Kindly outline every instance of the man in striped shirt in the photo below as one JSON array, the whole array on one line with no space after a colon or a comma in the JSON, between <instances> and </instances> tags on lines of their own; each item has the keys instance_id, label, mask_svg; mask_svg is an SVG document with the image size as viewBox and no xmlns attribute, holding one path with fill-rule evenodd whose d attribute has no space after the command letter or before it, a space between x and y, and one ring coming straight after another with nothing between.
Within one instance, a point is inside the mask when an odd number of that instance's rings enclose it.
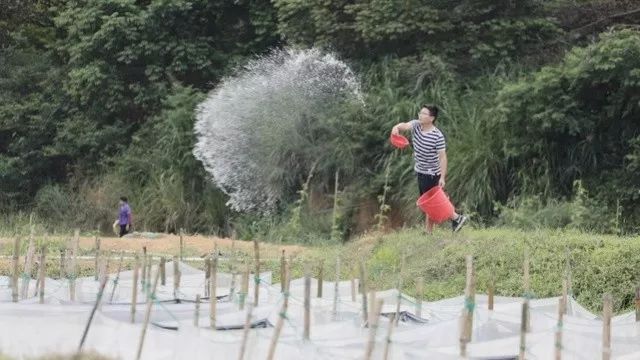
<instances>
[{"instance_id":1,"label":"man in striped shirt","mask_svg":"<svg viewBox=\"0 0 640 360\"><path fill-rule=\"evenodd\" d=\"M392 134L399 134L400 131L411 131L415 165L414 169L417 175L420 196L435 186L440 186L444 188L446 181L447 167L446 144L444 135L435 125L438 114L438 107L431 105L422 105L418 115L418 119L396 124L392 129ZM454 211L454 213L451 219L453 232L458 231L468 218ZM427 216L425 222L428 234L432 232L433 225Z\"/></svg>"}]
</instances>

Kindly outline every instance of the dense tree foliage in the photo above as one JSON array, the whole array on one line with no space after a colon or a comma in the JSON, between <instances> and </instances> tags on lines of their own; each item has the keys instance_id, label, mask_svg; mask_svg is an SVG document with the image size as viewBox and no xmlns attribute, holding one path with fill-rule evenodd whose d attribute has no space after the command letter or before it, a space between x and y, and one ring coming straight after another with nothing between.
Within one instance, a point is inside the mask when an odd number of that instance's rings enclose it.
<instances>
[{"instance_id":1,"label":"dense tree foliage","mask_svg":"<svg viewBox=\"0 0 640 360\"><path fill-rule=\"evenodd\" d=\"M320 48L337 54L356 71L361 82L364 107L345 105L314 119L314 129L332 129L319 136L326 161L319 162L310 189L317 204L307 209L312 222L323 217L312 212L328 206L335 171L339 169L344 233L349 233L349 219L366 199L375 199L386 185L393 208L401 209L403 220L412 221L416 186L407 152L394 152L386 142L390 125L416 117L419 103L435 102L444 109L438 123L447 136L451 169L447 188L461 208L487 223L523 204L536 211L554 204L580 201L573 209L604 209L603 217L613 216L616 224L601 231L637 231L640 224L640 183L635 175L640 169L640 74L640 11L635 1L441 0L420 1L358 0L249 0L227 1L185 0L40 0L28 2L6 0L0 10L0 207L5 211L26 210L87 227L108 224L116 198L125 193L133 199L140 227L167 231L181 226L203 231L226 229L228 219L259 228L254 218L232 215L224 205L228 200L215 186L193 155L195 108L226 77L255 57L281 47ZM306 176L298 175L284 182L288 209ZM302 175L311 165L296 163ZM283 144L273 141L273 152Z\"/></svg>"}]
</instances>

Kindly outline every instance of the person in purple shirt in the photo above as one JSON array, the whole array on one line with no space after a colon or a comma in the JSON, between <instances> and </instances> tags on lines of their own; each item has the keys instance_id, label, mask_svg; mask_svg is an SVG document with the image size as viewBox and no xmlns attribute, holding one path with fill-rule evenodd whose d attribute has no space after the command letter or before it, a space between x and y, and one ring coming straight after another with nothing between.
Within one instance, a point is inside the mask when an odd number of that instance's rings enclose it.
<instances>
[{"instance_id":1,"label":"person in purple shirt","mask_svg":"<svg viewBox=\"0 0 640 360\"><path fill-rule=\"evenodd\" d=\"M130 206L129 206L127 197L120 197L119 205L120 205L119 211L118 222L120 229L119 236L121 237L127 234L131 229L132 219L132 215Z\"/></svg>"}]
</instances>

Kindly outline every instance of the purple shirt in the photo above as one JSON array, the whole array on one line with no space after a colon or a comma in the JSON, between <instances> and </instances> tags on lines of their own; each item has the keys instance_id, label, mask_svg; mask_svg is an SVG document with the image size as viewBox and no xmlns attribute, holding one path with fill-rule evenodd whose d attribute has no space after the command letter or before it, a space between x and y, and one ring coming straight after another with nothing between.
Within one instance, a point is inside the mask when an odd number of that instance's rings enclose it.
<instances>
[{"instance_id":1,"label":"purple shirt","mask_svg":"<svg viewBox=\"0 0 640 360\"><path fill-rule=\"evenodd\" d=\"M124 203L120 208L119 213L119 224L122 225L130 225L129 221L131 214L131 210L128 204Z\"/></svg>"}]
</instances>

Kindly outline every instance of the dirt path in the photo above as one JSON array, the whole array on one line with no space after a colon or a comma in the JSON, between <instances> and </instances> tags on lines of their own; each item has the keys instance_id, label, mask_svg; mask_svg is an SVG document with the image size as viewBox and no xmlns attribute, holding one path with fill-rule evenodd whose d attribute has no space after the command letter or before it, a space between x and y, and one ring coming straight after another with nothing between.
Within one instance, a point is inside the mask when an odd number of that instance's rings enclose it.
<instances>
[{"instance_id":1,"label":"dirt path","mask_svg":"<svg viewBox=\"0 0 640 360\"><path fill-rule=\"evenodd\" d=\"M147 246L147 251L153 254L178 255L180 250L180 237L176 235L154 234L158 236L153 238L140 236L119 238L115 237L100 237L101 249L108 251L122 251L131 252L142 251L143 246ZM253 242L208 236L194 235L196 236L184 236L184 256L200 256L212 252L215 244L223 251L233 248L246 253L253 253ZM278 257L283 249L290 255L295 255L303 251L303 247L295 245L280 245L268 243L260 243L261 258L268 258ZM80 253L87 253L93 250L95 246L95 237L80 236ZM3 254L9 254L13 245L13 238L0 238L0 244L4 249ZM55 236L48 239L52 242L63 243L71 236ZM23 239L23 247L27 247L24 243L27 239Z\"/></svg>"}]
</instances>

